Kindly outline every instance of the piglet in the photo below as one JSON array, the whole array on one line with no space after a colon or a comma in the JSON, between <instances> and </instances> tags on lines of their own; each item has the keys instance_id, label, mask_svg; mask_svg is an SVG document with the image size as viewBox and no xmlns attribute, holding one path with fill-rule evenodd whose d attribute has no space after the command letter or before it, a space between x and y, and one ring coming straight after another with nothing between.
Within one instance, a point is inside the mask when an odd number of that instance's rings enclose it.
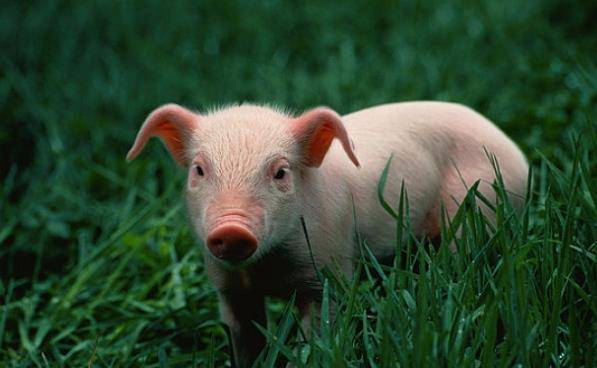
<instances>
[{"instance_id":1,"label":"piglet","mask_svg":"<svg viewBox=\"0 0 597 368\"><path fill-rule=\"evenodd\" d=\"M448 219L455 214L469 187L480 179L478 190L488 198L495 200L495 193L491 185L496 175L487 154L495 155L500 167L504 183L514 205L520 207L525 190L528 167L524 155L507 136L483 116L462 105L440 102L405 102L372 107L342 117L329 108L315 108L295 117L281 109L249 104L232 106L201 114L174 104L159 107L148 116L126 158L133 161L152 135L161 138L176 162L187 170L186 199L190 221L199 239L206 247L205 266L219 296L221 317L231 330L235 360L239 366L251 365L264 346L264 338L252 323L265 324L264 297L289 298L294 292L303 321L309 321L312 315L318 312L321 288L311 256L319 268L335 261L349 278L352 274L359 253L355 235L355 228L377 257L391 257L395 249L396 222L379 204L377 189L381 173L392 156L384 195L389 203L398 203L403 182L408 195L410 222L415 235L433 237L439 236L442 203ZM312 247L308 246L301 222L302 215ZM486 215L492 218L493 214L485 208Z\"/></svg>"}]
</instances>

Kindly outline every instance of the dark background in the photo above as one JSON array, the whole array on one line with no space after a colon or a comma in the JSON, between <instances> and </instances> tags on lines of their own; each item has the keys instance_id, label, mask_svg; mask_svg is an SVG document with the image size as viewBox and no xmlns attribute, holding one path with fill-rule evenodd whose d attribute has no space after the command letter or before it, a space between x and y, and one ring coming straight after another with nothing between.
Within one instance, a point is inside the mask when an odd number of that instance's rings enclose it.
<instances>
[{"instance_id":1,"label":"dark background","mask_svg":"<svg viewBox=\"0 0 597 368\"><path fill-rule=\"evenodd\" d=\"M200 254L186 225L180 193L184 176L155 141L132 165L123 160L143 119L155 106L172 101L198 110L234 102L264 102L288 107L296 112L318 105L328 105L342 114L385 102L434 99L464 103L483 113L512 137L537 167L542 154L553 160L566 153L571 134L580 134L593 120L597 98L595 1L438 1L301 2L141 1L4 1L0 13L0 172L2 196L0 219L0 360L18 365L49 364L85 365L97 345L102 357L98 362L141 362L169 353L185 362L197 345L201 355L211 345L223 359L225 340L217 324L216 299L201 270ZM212 332L217 337L215 344L209 342Z\"/></svg>"}]
</instances>

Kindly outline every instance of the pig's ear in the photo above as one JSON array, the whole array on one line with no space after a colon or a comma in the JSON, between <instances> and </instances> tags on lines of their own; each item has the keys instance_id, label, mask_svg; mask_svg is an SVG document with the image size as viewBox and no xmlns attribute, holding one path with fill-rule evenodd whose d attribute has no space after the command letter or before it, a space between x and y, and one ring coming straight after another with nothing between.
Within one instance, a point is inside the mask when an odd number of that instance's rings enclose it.
<instances>
[{"instance_id":1,"label":"pig's ear","mask_svg":"<svg viewBox=\"0 0 597 368\"><path fill-rule=\"evenodd\" d=\"M355 166L359 165L350 140L340 117L335 111L327 108L316 108L305 113L292 121L290 130L295 138L303 148L304 152L306 165L312 167L319 167L321 164L334 138L338 139L346 153Z\"/></svg>"},{"instance_id":2,"label":"pig's ear","mask_svg":"<svg viewBox=\"0 0 597 368\"><path fill-rule=\"evenodd\" d=\"M133 160L142 150L149 138L156 136L162 139L175 161L183 167L187 162L185 155L185 146L191 134L197 127L200 116L187 109L175 104L167 104L156 109L148 116L137 134L134 144L125 158L129 161Z\"/></svg>"}]
</instances>

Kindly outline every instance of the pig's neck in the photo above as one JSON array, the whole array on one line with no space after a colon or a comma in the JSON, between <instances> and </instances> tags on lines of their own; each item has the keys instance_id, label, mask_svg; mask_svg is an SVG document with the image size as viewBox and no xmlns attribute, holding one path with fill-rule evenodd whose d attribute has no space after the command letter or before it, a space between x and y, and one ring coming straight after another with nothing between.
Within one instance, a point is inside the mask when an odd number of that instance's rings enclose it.
<instances>
[{"instance_id":1,"label":"pig's neck","mask_svg":"<svg viewBox=\"0 0 597 368\"><path fill-rule=\"evenodd\" d=\"M319 295L321 286L311 260L304 256L309 252L297 249L307 246L302 242L293 242L291 243L281 243L273 246L271 250L254 263L238 270L231 270L223 268L212 261L207 263L207 267L215 287L222 293L253 293L282 298L288 298L295 291L300 295Z\"/></svg>"}]
</instances>

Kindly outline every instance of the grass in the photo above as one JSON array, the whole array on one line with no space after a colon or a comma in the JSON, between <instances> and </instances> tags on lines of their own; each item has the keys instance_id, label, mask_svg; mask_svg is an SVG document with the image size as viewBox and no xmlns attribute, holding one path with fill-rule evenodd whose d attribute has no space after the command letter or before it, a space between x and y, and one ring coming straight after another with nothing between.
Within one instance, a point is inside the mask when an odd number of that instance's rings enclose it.
<instances>
[{"instance_id":1,"label":"grass","mask_svg":"<svg viewBox=\"0 0 597 368\"><path fill-rule=\"evenodd\" d=\"M279 1L247 2L50 2L4 4L0 17L0 124L0 191L0 367L222 366L229 363L226 335L217 317L217 299L203 271L200 251L186 223L181 193L184 176L155 142L133 166L125 163L123 158L144 116L157 105L171 101L200 109L235 101L259 101L284 105L299 110L324 103L342 113L384 102L419 99L438 99L464 103L485 114L518 142L532 164L532 182L524 213L513 216L506 202L497 204L498 222L492 230L469 202L452 225L464 226L457 255L418 246L414 238L393 267L381 266L368 254L365 242L357 279L339 279L327 270L324 300L342 312L334 323L323 323L317 336L303 344L290 331L295 322L294 310L279 301L271 304L272 323L263 331L270 339L261 364L268 367L286 358L299 366L458 366L548 366L595 367L596 335L596 137L594 120L597 98L596 39L591 16L596 10L590 2L538 1L459 1L443 2L385 2L293 5ZM388 203L401 224L403 203Z\"/></svg>"}]
</instances>

